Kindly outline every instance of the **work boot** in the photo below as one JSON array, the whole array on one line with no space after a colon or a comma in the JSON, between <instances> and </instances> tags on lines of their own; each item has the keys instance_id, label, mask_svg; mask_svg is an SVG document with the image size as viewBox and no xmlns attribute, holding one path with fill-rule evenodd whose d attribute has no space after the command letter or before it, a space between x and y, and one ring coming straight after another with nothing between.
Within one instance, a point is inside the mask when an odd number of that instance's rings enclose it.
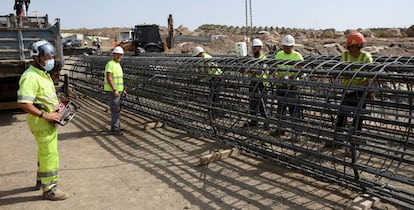
<instances>
[{"instance_id":1,"label":"work boot","mask_svg":"<svg viewBox=\"0 0 414 210\"><path fill-rule=\"evenodd\" d=\"M54 187L48 191L43 193L43 199L48 200L55 201L64 200L68 198L69 197L68 194L67 194L62 191L58 189L56 188L58 187Z\"/></svg>"},{"instance_id":2,"label":"work boot","mask_svg":"<svg viewBox=\"0 0 414 210\"><path fill-rule=\"evenodd\" d=\"M123 135L121 131L119 130L113 130L112 132L111 130L111 135L118 136L122 136Z\"/></svg>"}]
</instances>

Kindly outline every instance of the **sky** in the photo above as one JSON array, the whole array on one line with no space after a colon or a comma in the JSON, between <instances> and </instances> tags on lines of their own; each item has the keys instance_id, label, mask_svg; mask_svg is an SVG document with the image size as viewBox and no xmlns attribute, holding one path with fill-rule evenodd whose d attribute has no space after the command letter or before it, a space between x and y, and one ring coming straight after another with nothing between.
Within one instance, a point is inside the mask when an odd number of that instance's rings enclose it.
<instances>
[{"instance_id":1,"label":"sky","mask_svg":"<svg viewBox=\"0 0 414 210\"><path fill-rule=\"evenodd\" d=\"M246 0L208 0L204 1L184 0L63 0L32 0L29 9L29 16L36 10L39 16L48 14L50 23L56 18L60 18L62 29L117 27L132 27L138 24L157 24L161 26L167 26L167 19L169 14L173 15L175 29L181 25L192 30L203 24L215 24L233 26L246 26ZM365 28L390 28L394 27L407 28L414 24L414 0L318 0L251 0L252 22L253 26L266 26L309 29L323 29L332 28L339 30ZM0 0L0 15L6 15L13 12L14 0ZM250 26L250 11L247 18Z\"/></svg>"}]
</instances>

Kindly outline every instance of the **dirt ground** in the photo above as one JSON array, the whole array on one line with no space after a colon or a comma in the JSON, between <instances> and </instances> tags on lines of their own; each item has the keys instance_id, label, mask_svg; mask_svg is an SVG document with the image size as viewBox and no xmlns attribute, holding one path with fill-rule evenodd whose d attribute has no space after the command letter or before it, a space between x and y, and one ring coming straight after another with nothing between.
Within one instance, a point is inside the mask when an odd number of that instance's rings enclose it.
<instances>
[{"instance_id":1,"label":"dirt ground","mask_svg":"<svg viewBox=\"0 0 414 210\"><path fill-rule=\"evenodd\" d=\"M70 124L59 128L60 174L59 188L70 194L69 200L55 202L41 200L41 190L33 191L36 173L36 143L25 122L25 114L17 110L0 111L0 169L0 209L141 209L145 210L158 209L312 209L344 209L358 194L333 184L323 182L294 171L278 166L272 162L242 154L204 166L198 166L199 157L218 149L226 149L224 145L205 139L196 137L179 130L166 126L159 128L149 128L150 120L134 114L123 112L121 122L125 130L123 136L113 136L108 134L110 114L105 112L105 105L85 97L79 97L75 100L81 107L78 115ZM375 209L396 209L386 203Z\"/></svg>"}]
</instances>

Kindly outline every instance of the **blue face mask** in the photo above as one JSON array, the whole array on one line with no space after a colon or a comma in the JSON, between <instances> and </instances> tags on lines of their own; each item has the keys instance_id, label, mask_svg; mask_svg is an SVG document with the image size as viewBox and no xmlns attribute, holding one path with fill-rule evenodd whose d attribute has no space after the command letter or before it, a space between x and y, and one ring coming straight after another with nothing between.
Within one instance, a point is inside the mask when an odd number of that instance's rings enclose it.
<instances>
[{"instance_id":1,"label":"blue face mask","mask_svg":"<svg viewBox=\"0 0 414 210\"><path fill-rule=\"evenodd\" d=\"M51 71L54 67L54 63L55 63L54 59L49 59L51 60L46 60L45 62L45 66L42 67L47 71Z\"/></svg>"}]
</instances>

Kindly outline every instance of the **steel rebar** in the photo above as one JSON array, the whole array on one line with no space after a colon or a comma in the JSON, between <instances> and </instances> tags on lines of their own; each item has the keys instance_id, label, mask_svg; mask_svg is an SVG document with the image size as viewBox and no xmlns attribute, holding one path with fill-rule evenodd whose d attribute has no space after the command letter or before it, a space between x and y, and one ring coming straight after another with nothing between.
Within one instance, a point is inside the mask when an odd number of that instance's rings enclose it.
<instances>
[{"instance_id":1,"label":"steel rebar","mask_svg":"<svg viewBox=\"0 0 414 210\"><path fill-rule=\"evenodd\" d=\"M123 102L124 108L148 117L162 121L172 126L222 142L260 156L274 160L278 163L348 187L354 190L370 192L386 200L410 208L414 207L414 190L413 169L414 157L413 104L414 94L413 90L414 68L411 58L403 59L379 57L383 62L364 64L341 62L337 59L313 58L308 57L303 61L260 60L251 58L226 57L209 59L202 59L189 57L140 56L136 57L125 57L122 61L124 73L124 82L129 94ZM104 102L106 100L103 91L103 70L110 57L96 56L81 57L68 67L71 88ZM214 76L207 74L201 66L214 63L215 68L220 68L224 74ZM343 83L344 78L353 81L366 78L366 85L348 85ZM269 77L265 79L247 76L248 70L261 73L268 73ZM353 93L361 93L352 105L346 103L348 95ZM259 104L259 99L265 106L257 105L254 110L250 110L252 101ZM288 78L278 78L278 71L292 76ZM268 88L260 88L260 84L269 84ZM281 65L288 65L290 69L283 69ZM337 124L344 117L344 125ZM213 100L214 94L218 96L218 100ZM249 122L258 122L250 127Z\"/></svg>"}]
</instances>

